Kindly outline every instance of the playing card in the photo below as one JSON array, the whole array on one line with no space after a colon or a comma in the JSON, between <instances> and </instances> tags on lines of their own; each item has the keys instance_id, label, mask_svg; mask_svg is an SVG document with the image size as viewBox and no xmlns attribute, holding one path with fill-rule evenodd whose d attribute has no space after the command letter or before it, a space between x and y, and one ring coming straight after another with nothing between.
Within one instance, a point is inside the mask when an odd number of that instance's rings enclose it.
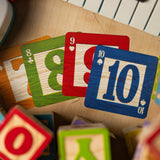
<instances>
[{"instance_id":1,"label":"playing card","mask_svg":"<svg viewBox=\"0 0 160 160\"><path fill-rule=\"evenodd\" d=\"M112 112L135 117L140 118L145 118L147 114L148 109L154 81L156 71L157 67L158 59L159 58L151 56L133 52L117 49L107 47L103 46L98 46L96 49L93 61L91 73L85 100L85 106L91 108Z\"/></svg>"},{"instance_id":2,"label":"playing card","mask_svg":"<svg viewBox=\"0 0 160 160\"><path fill-rule=\"evenodd\" d=\"M63 70L64 48L65 40L65 36L59 36L61 37L52 38L48 40L41 41L37 43L34 43L22 46L21 49L25 66L26 71L33 99L35 106L39 107L42 106L60 102L66 100L74 98L76 97L72 97L64 96L62 94L62 86Z\"/></svg>"},{"instance_id":3,"label":"playing card","mask_svg":"<svg viewBox=\"0 0 160 160\"><path fill-rule=\"evenodd\" d=\"M65 45L64 65L63 78L63 84L62 91L64 95L69 96L74 96L85 97L88 84L89 77L92 64L92 61L95 49L97 45L105 45L121 49L128 50L129 48L129 39L127 36L107 35L103 34L99 34L79 33L70 32L66 34Z\"/></svg>"}]
</instances>

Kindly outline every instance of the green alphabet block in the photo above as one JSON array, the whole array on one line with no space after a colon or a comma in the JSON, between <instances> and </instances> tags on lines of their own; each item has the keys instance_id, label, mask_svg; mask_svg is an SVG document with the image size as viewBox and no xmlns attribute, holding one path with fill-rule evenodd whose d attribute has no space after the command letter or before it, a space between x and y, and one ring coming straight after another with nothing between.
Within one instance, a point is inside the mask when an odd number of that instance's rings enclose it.
<instances>
[{"instance_id":1,"label":"green alphabet block","mask_svg":"<svg viewBox=\"0 0 160 160\"><path fill-rule=\"evenodd\" d=\"M61 160L82 160L80 159L87 160L111 160L110 145L109 131L101 124L84 124L86 125L71 126L63 126L59 128L58 133L58 139L59 159Z\"/></svg>"}]
</instances>

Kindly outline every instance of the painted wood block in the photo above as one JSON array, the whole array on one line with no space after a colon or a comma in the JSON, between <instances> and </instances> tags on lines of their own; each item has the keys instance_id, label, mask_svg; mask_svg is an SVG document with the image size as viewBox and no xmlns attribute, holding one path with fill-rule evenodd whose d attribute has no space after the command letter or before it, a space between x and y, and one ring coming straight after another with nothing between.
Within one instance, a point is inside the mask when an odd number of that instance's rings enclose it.
<instances>
[{"instance_id":1,"label":"painted wood block","mask_svg":"<svg viewBox=\"0 0 160 160\"><path fill-rule=\"evenodd\" d=\"M4 118L7 113L7 108L6 110L5 106L3 102L3 100L1 96L0 94L0 125L4 119Z\"/></svg>"},{"instance_id":2,"label":"painted wood block","mask_svg":"<svg viewBox=\"0 0 160 160\"><path fill-rule=\"evenodd\" d=\"M159 100L158 95L158 91L159 89L157 88L160 88L160 82L159 78L160 72L160 57L158 57L158 62L156 74L154 83L152 95L152 99L156 101L155 102L158 104L159 104L158 100L159 101L158 98ZM155 100L156 98L157 100Z\"/></svg>"},{"instance_id":3,"label":"painted wood block","mask_svg":"<svg viewBox=\"0 0 160 160\"><path fill-rule=\"evenodd\" d=\"M155 155L157 159L160 159L160 146L159 148L160 144L160 126L159 124L155 130L153 130L153 131L149 136L146 141L146 142L149 147L149 148L154 155Z\"/></svg>"},{"instance_id":4,"label":"painted wood block","mask_svg":"<svg viewBox=\"0 0 160 160\"><path fill-rule=\"evenodd\" d=\"M145 121L144 126L143 124L142 130L138 136L137 139L138 137L138 145L137 145L135 153L133 157L133 160L159 160L159 159L155 153L151 150L149 145L148 145L150 142L149 143L147 142L148 140L153 134L157 129L157 128L159 125L159 118L157 119L157 118L153 120L155 121L149 122L150 121Z\"/></svg>"},{"instance_id":5,"label":"painted wood block","mask_svg":"<svg viewBox=\"0 0 160 160\"><path fill-rule=\"evenodd\" d=\"M30 88L35 106L39 107L42 106L60 102L71 99L75 98L73 97L62 96L62 86L63 68L64 52L65 36L61 36L59 37L53 38L46 40L26 45L22 46L21 49L26 70Z\"/></svg>"},{"instance_id":6,"label":"painted wood block","mask_svg":"<svg viewBox=\"0 0 160 160\"><path fill-rule=\"evenodd\" d=\"M34 107L34 105L32 97L30 90L26 73L24 66L24 64L21 51L20 48L23 44L17 46L10 48L9 48L0 52L0 78L0 91L1 93L6 107L10 108L15 105L20 105L24 108L30 108ZM39 38L35 40L26 43L30 43L51 38L48 36L44 36L46 37Z\"/></svg>"},{"instance_id":7,"label":"painted wood block","mask_svg":"<svg viewBox=\"0 0 160 160\"><path fill-rule=\"evenodd\" d=\"M72 121L71 125L79 125L84 124L93 123L87 119L84 118L79 116L75 116L73 120Z\"/></svg>"},{"instance_id":8,"label":"painted wood block","mask_svg":"<svg viewBox=\"0 0 160 160\"><path fill-rule=\"evenodd\" d=\"M0 125L4 119L4 115L0 112Z\"/></svg>"},{"instance_id":9,"label":"painted wood block","mask_svg":"<svg viewBox=\"0 0 160 160\"><path fill-rule=\"evenodd\" d=\"M55 134L54 136L55 129L54 118L54 114L51 112L47 112L49 113L42 113L34 114L34 116L48 128L53 132L53 137L51 142L47 147L42 153L40 157L39 156L38 160L56 160L56 155L55 140Z\"/></svg>"},{"instance_id":10,"label":"painted wood block","mask_svg":"<svg viewBox=\"0 0 160 160\"><path fill-rule=\"evenodd\" d=\"M89 124L87 125L78 125L78 128L75 124L75 126L64 126L59 128L58 133L58 140L59 158L61 160L78 160L82 159L97 160L109 160L111 159L110 146L109 131L101 124Z\"/></svg>"},{"instance_id":11,"label":"painted wood block","mask_svg":"<svg viewBox=\"0 0 160 160\"><path fill-rule=\"evenodd\" d=\"M63 78L63 85L62 89L63 95L70 96L74 96L85 97L89 79L90 72L92 64L92 61L95 49L97 45L106 45L121 49L128 50L129 48L129 38L126 36L109 35L101 34L96 34L80 33L70 32L66 34L65 45L64 65Z\"/></svg>"},{"instance_id":12,"label":"painted wood block","mask_svg":"<svg viewBox=\"0 0 160 160\"><path fill-rule=\"evenodd\" d=\"M131 127L123 129L124 136L126 145L127 147L128 153L130 157L131 158L132 158L135 152L137 144L137 138L140 133L142 129L142 127Z\"/></svg>"},{"instance_id":13,"label":"painted wood block","mask_svg":"<svg viewBox=\"0 0 160 160\"><path fill-rule=\"evenodd\" d=\"M145 118L147 115L149 105L157 67L158 59L157 57L142 54L103 46L98 46L95 51L95 55L93 61L91 73L85 100L85 106L87 107L105 111L131 116L139 118Z\"/></svg>"},{"instance_id":14,"label":"painted wood block","mask_svg":"<svg viewBox=\"0 0 160 160\"><path fill-rule=\"evenodd\" d=\"M11 160L15 159L20 160L24 159L27 160L34 160L38 158L42 152L50 142L52 138L52 133L46 126L41 123L35 118L29 114L23 109L19 106L17 106L10 110L0 127L0 158L4 159L5 160Z\"/></svg>"},{"instance_id":15,"label":"painted wood block","mask_svg":"<svg viewBox=\"0 0 160 160\"><path fill-rule=\"evenodd\" d=\"M155 82L153 90L153 96L152 96L154 99L156 104L160 105L160 63L157 63L159 64L158 65L157 70L155 81ZM160 62L160 56L159 58L159 61Z\"/></svg>"}]
</instances>

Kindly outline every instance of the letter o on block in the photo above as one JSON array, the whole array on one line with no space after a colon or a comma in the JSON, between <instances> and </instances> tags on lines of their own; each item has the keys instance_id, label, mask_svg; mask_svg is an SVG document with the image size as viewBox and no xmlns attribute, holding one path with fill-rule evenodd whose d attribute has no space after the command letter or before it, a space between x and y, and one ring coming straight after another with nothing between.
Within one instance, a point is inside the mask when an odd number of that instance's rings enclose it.
<instances>
[{"instance_id":1,"label":"letter o on block","mask_svg":"<svg viewBox=\"0 0 160 160\"><path fill-rule=\"evenodd\" d=\"M6 136L5 140L5 144L6 148L9 152L13 154L20 155L25 153L29 151L30 147L32 146L33 140L31 133L26 129L22 127L16 127L18 128L14 128L11 130L10 131ZM24 139L21 145L17 148L14 146L14 144L16 140L16 138L19 138L17 137L21 135L25 136L24 137Z\"/></svg>"},{"instance_id":2,"label":"letter o on block","mask_svg":"<svg viewBox=\"0 0 160 160\"><path fill-rule=\"evenodd\" d=\"M0 157L4 160L15 160L13 159L20 160L24 159L27 160L34 160L38 158L50 142L52 138L52 134L48 128L47 128L34 119L31 115L25 114L26 111L19 107L15 107L8 114L3 122L0 127Z\"/></svg>"}]
</instances>

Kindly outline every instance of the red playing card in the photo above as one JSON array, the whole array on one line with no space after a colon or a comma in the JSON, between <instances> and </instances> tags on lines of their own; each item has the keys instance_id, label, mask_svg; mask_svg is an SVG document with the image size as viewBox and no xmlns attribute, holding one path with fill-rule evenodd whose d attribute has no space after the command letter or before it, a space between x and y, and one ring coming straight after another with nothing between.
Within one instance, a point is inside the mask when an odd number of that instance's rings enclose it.
<instances>
[{"instance_id":1,"label":"red playing card","mask_svg":"<svg viewBox=\"0 0 160 160\"><path fill-rule=\"evenodd\" d=\"M63 76L63 82L62 93L66 96L72 96L85 97L89 79L90 72L92 64L92 61L95 49L97 45L104 45L121 49L125 50L129 50L129 37L126 36L114 35L99 34L83 33L70 32L66 34L65 45L64 61Z\"/></svg>"}]
</instances>

